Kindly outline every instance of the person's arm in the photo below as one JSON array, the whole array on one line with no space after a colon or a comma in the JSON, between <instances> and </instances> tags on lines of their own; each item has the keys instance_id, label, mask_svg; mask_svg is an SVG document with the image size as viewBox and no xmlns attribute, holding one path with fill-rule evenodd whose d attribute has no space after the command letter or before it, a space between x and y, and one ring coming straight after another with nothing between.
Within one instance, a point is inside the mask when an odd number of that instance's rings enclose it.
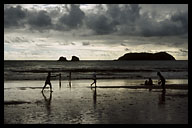
<instances>
[{"instance_id":1,"label":"person's arm","mask_svg":"<svg viewBox=\"0 0 192 128\"><path fill-rule=\"evenodd\" d=\"M160 79L158 82L159 86L162 82Z\"/></svg>"}]
</instances>

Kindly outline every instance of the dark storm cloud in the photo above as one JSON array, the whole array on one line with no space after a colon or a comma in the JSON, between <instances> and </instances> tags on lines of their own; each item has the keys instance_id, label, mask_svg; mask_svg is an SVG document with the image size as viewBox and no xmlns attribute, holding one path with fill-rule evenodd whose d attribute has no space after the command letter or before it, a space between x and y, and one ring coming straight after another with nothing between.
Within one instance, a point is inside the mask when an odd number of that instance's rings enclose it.
<instances>
[{"instance_id":1,"label":"dark storm cloud","mask_svg":"<svg viewBox=\"0 0 192 128\"><path fill-rule=\"evenodd\" d=\"M177 13L171 16L171 18L169 19L164 20L160 22L158 22L154 20L148 19L150 18L144 18L146 19L141 18L138 22L139 33L144 36L165 36L178 35L187 34L188 32L188 12L183 12L185 13Z\"/></svg>"},{"instance_id":2,"label":"dark storm cloud","mask_svg":"<svg viewBox=\"0 0 192 128\"><path fill-rule=\"evenodd\" d=\"M100 35L105 34L109 34L115 32L116 30L113 24L106 16L102 15L98 15L92 14L94 15L89 16L87 19L86 23L87 27L91 29L95 32L97 33L95 34L102 34Z\"/></svg>"},{"instance_id":3,"label":"dark storm cloud","mask_svg":"<svg viewBox=\"0 0 192 128\"><path fill-rule=\"evenodd\" d=\"M67 5L63 6L65 13L61 14L61 8L57 8L50 10L52 11L46 10L30 10L24 9L19 6L14 7L6 5L4 7L4 23L5 27L28 25L33 29L41 30L46 29L51 29L61 31L65 31L75 29L81 29L82 26L84 30L85 29L92 30L93 34L100 35L107 35L114 34L123 35L144 36L148 37L155 36L165 36L184 35L188 35L188 10L182 11L177 11L173 13L169 12L170 18L165 18L160 21L157 21L156 17L160 16L158 12L149 12L141 13L142 9L141 5L136 4L124 5L115 4L105 5L100 5L96 6L96 8L99 8L101 13L97 13L91 12L87 13L82 10L79 5L75 5ZM166 14L161 14L165 16ZM106 6L105 10L104 6ZM55 16L52 15L55 14Z\"/></svg>"},{"instance_id":4,"label":"dark storm cloud","mask_svg":"<svg viewBox=\"0 0 192 128\"><path fill-rule=\"evenodd\" d=\"M28 20L28 24L32 26L33 27L47 27L52 25L51 17L49 17L48 13L45 11L40 11L38 12L32 13L29 18Z\"/></svg>"},{"instance_id":5,"label":"dark storm cloud","mask_svg":"<svg viewBox=\"0 0 192 128\"><path fill-rule=\"evenodd\" d=\"M159 22L155 19L150 18L150 17L149 13L147 13L141 14L140 12L142 8L137 4L125 5L117 5L109 4L111 5L107 5L107 9L105 13L103 14L94 14L86 16L87 20L86 25L91 29L98 34L107 34L116 33L120 35L126 35L147 36L163 36L180 35L188 33L188 12L179 12L172 15L170 19L166 19L160 22ZM154 15L158 14L153 12L153 17L155 17Z\"/></svg>"},{"instance_id":6,"label":"dark storm cloud","mask_svg":"<svg viewBox=\"0 0 192 128\"><path fill-rule=\"evenodd\" d=\"M159 22L155 19L150 18L149 14L148 13L140 14L140 12L142 8L138 5L134 5L130 4L132 5L122 5L124 6L116 5L107 5L108 9L106 12L106 13L109 17L109 19L111 19L115 26L111 26L112 28L116 28L118 29L118 33L121 34L125 35L127 34L131 35L148 36L166 36L175 35L186 34L188 31L188 12L178 12L173 15L172 15L170 19L166 19L160 22ZM158 13L153 13L153 15L157 14Z\"/></svg>"},{"instance_id":7,"label":"dark storm cloud","mask_svg":"<svg viewBox=\"0 0 192 128\"><path fill-rule=\"evenodd\" d=\"M91 14L87 16L86 24L88 27L89 28L96 32L96 34L108 34L120 31L122 31L118 29L118 27L119 25L132 26L135 21L140 17L139 12L140 8L139 5L134 4L132 5L119 5L109 4L111 5L107 5L107 11L103 14ZM131 29L127 29L126 31L132 31Z\"/></svg>"},{"instance_id":8,"label":"dark storm cloud","mask_svg":"<svg viewBox=\"0 0 192 128\"><path fill-rule=\"evenodd\" d=\"M173 22L180 23L180 26L181 30L180 31L184 33L187 32L188 32L188 12L179 12L177 13L171 17L171 19Z\"/></svg>"},{"instance_id":9,"label":"dark storm cloud","mask_svg":"<svg viewBox=\"0 0 192 128\"><path fill-rule=\"evenodd\" d=\"M14 7L10 6L6 5L8 6L5 5L4 8L4 27L8 27L17 26L21 25L21 21L26 17L26 10L25 10L20 6Z\"/></svg>"},{"instance_id":10,"label":"dark storm cloud","mask_svg":"<svg viewBox=\"0 0 192 128\"><path fill-rule=\"evenodd\" d=\"M51 19L46 11L30 11L21 7L22 6L16 6L16 7L9 5L5 5L4 8L4 24L5 28L10 27L16 26L22 28L24 28L24 25L28 25L31 27L29 28L38 29L42 27L46 28L44 27L52 26Z\"/></svg>"},{"instance_id":11,"label":"dark storm cloud","mask_svg":"<svg viewBox=\"0 0 192 128\"><path fill-rule=\"evenodd\" d=\"M113 19L114 24L128 24L133 22L140 17L140 14L139 14L141 7L140 8L138 4L122 5L112 4L114 5L109 4L108 6L107 4L107 12L106 10L107 15L111 16L109 17Z\"/></svg>"},{"instance_id":12,"label":"dark storm cloud","mask_svg":"<svg viewBox=\"0 0 192 128\"><path fill-rule=\"evenodd\" d=\"M75 5L71 4L70 7L70 8L66 6L66 10L68 11L68 14L64 14L63 16L59 18L59 22L64 25L68 26L70 28L76 28L81 25L85 16L84 12L78 7L80 7L79 5Z\"/></svg>"}]
</instances>

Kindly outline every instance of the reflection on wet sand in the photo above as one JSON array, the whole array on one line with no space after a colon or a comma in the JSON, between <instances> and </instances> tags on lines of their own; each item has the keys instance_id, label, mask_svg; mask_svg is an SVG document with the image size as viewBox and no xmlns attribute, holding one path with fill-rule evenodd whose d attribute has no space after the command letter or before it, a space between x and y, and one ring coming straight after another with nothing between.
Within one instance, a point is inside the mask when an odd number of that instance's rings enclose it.
<instances>
[{"instance_id":1,"label":"reflection on wet sand","mask_svg":"<svg viewBox=\"0 0 192 128\"><path fill-rule=\"evenodd\" d=\"M61 89L61 81L59 81L59 89Z\"/></svg>"},{"instance_id":2,"label":"reflection on wet sand","mask_svg":"<svg viewBox=\"0 0 192 128\"><path fill-rule=\"evenodd\" d=\"M91 89L93 92L93 104L95 110L96 108L97 96L96 88L95 86L93 90L91 87Z\"/></svg>"},{"instance_id":3,"label":"reflection on wet sand","mask_svg":"<svg viewBox=\"0 0 192 128\"><path fill-rule=\"evenodd\" d=\"M46 124L50 123L54 124L58 123L59 124L75 124L79 123L84 124L95 124L102 123L100 124L115 123L130 123L134 124L136 123L140 124L145 123L188 123L188 99L187 90L166 89L166 94L160 89L154 89L150 92L146 89L113 88L97 88L101 86L99 86L90 88L90 80L81 80L73 81L73 88L68 86L69 82L68 79L61 84L64 85L60 91L58 86L58 81L52 81L53 85L57 85L57 86L53 86L54 91L53 94L46 90L41 94L39 90L42 88L33 89L29 88L25 90L21 90L17 87L24 87L27 81L21 82L17 85L14 83L7 83L6 87L12 87L12 89L3 90L6 96L4 101L29 101L29 104L23 103L18 105L13 104L4 106L4 122L12 124L19 123L27 124L35 123L39 123ZM32 81L28 87L37 87L42 84L42 81ZM99 85L104 86L108 85L113 86L121 82L118 82L122 80L116 80L116 82L111 82L104 84L99 83ZM119 87L124 86L120 84Z\"/></svg>"},{"instance_id":4,"label":"reflection on wet sand","mask_svg":"<svg viewBox=\"0 0 192 128\"><path fill-rule=\"evenodd\" d=\"M165 104L165 93L167 92L163 91L161 92L163 93L159 94L159 105L164 104Z\"/></svg>"},{"instance_id":5,"label":"reflection on wet sand","mask_svg":"<svg viewBox=\"0 0 192 128\"><path fill-rule=\"evenodd\" d=\"M47 111L47 114L50 115L51 113L51 104L52 96L52 92L50 92L50 95L48 99L42 91L42 94L44 98Z\"/></svg>"},{"instance_id":6,"label":"reflection on wet sand","mask_svg":"<svg viewBox=\"0 0 192 128\"><path fill-rule=\"evenodd\" d=\"M70 80L69 82L69 88L70 86L70 89L72 84Z\"/></svg>"}]
</instances>

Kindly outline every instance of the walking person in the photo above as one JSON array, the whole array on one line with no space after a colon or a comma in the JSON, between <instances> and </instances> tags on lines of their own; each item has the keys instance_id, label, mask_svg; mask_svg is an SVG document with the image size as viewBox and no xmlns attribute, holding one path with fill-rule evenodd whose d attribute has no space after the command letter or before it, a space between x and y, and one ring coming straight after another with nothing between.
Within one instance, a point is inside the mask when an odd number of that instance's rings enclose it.
<instances>
[{"instance_id":1,"label":"walking person","mask_svg":"<svg viewBox=\"0 0 192 128\"><path fill-rule=\"evenodd\" d=\"M157 72L157 76L158 75L160 79L158 83L159 84L161 84L163 90L161 91L165 92L166 91L165 88L165 79L161 74L160 72Z\"/></svg>"},{"instance_id":2,"label":"walking person","mask_svg":"<svg viewBox=\"0 0 192 128\"><path fill-rule=\"evenodd\" d=\"M48 75L46 79L45 84L41 92L43 92L43 91L48 83L49 87L50 85L50 92L54 92L52 90L52 86L50 80L51 77L55 77L59 75L53 76L51 76L51 72L49 70Z\"/></svg>"},{"instance_id":3,"label":"walking person","mask_svg":"<svg viewBox=\"0 0 192 128\"><path fill-rule=\"evenodd\" d=\"M96 73L94 71L93 78L94 82L91 84L91 88L94 83L96 88Z\"/></svg>"}]
</instances>

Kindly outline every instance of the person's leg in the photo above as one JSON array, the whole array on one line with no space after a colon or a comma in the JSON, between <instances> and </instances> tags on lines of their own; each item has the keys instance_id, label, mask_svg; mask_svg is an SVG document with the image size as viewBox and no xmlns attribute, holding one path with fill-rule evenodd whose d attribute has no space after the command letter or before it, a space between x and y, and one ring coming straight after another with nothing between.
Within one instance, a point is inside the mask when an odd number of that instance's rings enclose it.
<instances>
[{"instance_id":1,"label":"person's leg","mask_svg":"<svg viewBox=\"0 0 192 128\"><path fill-rule=\"evenodd\" d=\"M43 92L43 91L47 84L45 82L45 84L41 92Z\"/></svg>"},{"instance_id":2,"label":"person's leg","mask_svg":"<svg viewBox=\"0 0 192 128\"><path fill-rule=\"evenodd\" d=\"M94 83L95 82L91 83L91 88L92 86Z\"/></svg>"},{"instance_id":3,"label":"person's leg","mask_svg":"<svg viewBox=\"0 0 192 128\"><path fill-rule=\"evenodd\" d=\"M95 88L96 86L96 80L94 82L95 84Z\"/></svg>"},{"instance_id":4,"label":"person's leg","mask_svg":"<svg viewBox=\"0 0 192 128\"><path fill-rule=\"evenodd\" d=\"M153 90L152 89L152 85L149 85L149 91Z\"/></svg>"},{"instance_id":5,"label":"person's leg","mask_svg":"<svg viewBox=\"0 0 192 128\"><path fill-rule=\"evenodd\" d=\"M54 92L52 91L52 87L51 83L49 83L50 87L50 92Z\"/></svg>"},{"instance_id":6,"label":"person's leg","mask_svg":"<svg viewBox=\"0 0 192 128\"><path fill-rule=\"evenodd\" d=\"M165 89L165 82L162 82L162 86L163 92L167 91Z\"/></svg>"}]
</instances>

